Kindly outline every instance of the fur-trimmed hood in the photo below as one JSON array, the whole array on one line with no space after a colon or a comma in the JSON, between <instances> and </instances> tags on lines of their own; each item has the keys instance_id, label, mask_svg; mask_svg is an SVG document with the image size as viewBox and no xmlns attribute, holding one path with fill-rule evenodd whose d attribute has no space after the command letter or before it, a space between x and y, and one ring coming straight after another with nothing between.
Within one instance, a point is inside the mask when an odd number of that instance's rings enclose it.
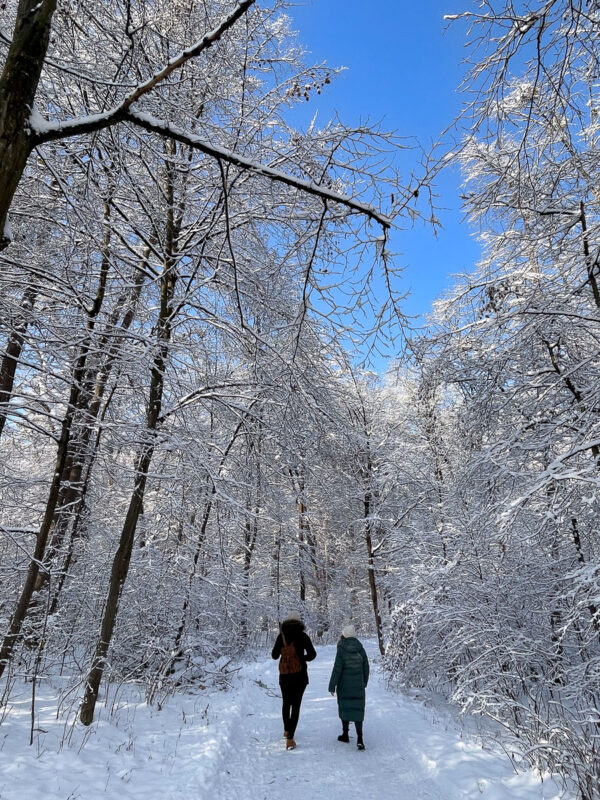
<instances>
[{"instance_id":1,"label":"fur-trimmed hood","mask_svg":"<svg viewBox=\"0 0 600 800\"><path fill-rule=\"evenodd\" d=\"M305 630L305 626L302 621L293 619L285 619L281 625L281 630L287 641L289 643L296 640Z\"/></svg>"}]
</instances>

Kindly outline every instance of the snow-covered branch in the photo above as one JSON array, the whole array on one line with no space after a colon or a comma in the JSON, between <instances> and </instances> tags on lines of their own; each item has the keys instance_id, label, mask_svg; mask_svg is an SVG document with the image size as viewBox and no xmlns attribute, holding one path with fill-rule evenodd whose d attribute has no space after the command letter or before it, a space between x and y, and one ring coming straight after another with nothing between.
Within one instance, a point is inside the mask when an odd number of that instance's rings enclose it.
<instances>
[{"instance_id":1,"label":"snow-covered branch","mask_svg":"<svg viewBox=\"0 0 600 800\"><path fill-rule=\"evenodd\" d=\"M343 205L352 211L365 216L387 229L391 226L391 219L374 207L311 181L306 181L215 144L210 144L198 136L174 125L144 112L125 110L120 105L104 113L74 119L64 122L46 123L37 115L31 117L31 125L36 135L37 144L93 132L109 127L118 122L125 121L132 123L146 130L175 140L211 157L272 180L297 189L301 192Z\"/></svg>"},{"instance_id":2,"label":"snow-covered branch","mask_svg":"<svg viewBox=\"0 0 600 800\"><path fill-rule=\"evenodd\" d=\"M216 27L211 31L203 36L198 42L184 50L146 81L142 83L127 97L120 103L117 110L126 111L134 103L154 88L172 73L190 60L197 57L214 43L242 17L257 0L242 0L230 14Z\"/></svg>"}]
</instances>

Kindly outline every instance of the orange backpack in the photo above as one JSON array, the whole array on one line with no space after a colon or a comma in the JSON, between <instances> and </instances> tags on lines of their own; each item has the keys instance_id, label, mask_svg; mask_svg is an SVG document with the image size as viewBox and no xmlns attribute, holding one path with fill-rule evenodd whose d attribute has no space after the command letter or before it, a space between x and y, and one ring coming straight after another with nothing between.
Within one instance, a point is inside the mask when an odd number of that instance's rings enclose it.
<instances>
[{"instance_id":1,"label":"orange backpack","mask_svg":"<svg viewBox=\"0 0 600 800\"><path fill-rule=\"evenodd\" d=\"M285 637L282 630L281 636L282 634L283 645L279 665L279 673L285 675L298 673L302 671L302 663L297 653L294 643L287 644Z\"/></svg>"}]
</instances>

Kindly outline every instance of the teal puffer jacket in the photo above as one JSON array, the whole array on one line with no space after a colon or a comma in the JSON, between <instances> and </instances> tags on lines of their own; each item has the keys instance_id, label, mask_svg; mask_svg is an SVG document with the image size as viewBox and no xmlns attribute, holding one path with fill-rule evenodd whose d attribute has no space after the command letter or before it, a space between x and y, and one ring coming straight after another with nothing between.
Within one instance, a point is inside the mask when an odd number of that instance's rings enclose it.
<instances>
[{"instance_id":1,"label":"teal puffer jacket","mask_svg":"<svg viewBox=\"0 0 600 800\"><path fill-rule=\"evenodd\" d=\"M369 662L365 651L358 638L341 638L338 644L335 662L329 684L329 691L337 694L339 716L342 720L356 722L364 721L365 705L365 689L367 685L369 676Z\"/></svg>"}]
</instances>

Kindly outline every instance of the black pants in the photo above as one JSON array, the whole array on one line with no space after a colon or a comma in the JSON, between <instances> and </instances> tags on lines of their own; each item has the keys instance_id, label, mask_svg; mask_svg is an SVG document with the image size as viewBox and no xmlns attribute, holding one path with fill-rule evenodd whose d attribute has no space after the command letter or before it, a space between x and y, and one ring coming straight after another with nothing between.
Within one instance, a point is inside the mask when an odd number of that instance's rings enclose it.
<instances>
[{"instance_id":1,"label":"black pants","mask_svg":"<svg viewBox=\"0 0 600 800\"><path fill-rule=\"evenodd\" d=\"M363 739L363 722L354 722L356 728L357 740L360 743ZM349 729L349 722L342 719L343 732L348 735Z\"/></svg>"},{"instance_id":2,"label":"black pants","mask_svg":"<svg viewBox=\"0 0 600 800\"><path fill-rule=\"evenodd\" d=\"M287 733L289 738L293 738L295 733L299 718L301 704L306 684L281 685L283 702L282 705L282 714L284 729Z\"/></svg>"}]
</instances>

